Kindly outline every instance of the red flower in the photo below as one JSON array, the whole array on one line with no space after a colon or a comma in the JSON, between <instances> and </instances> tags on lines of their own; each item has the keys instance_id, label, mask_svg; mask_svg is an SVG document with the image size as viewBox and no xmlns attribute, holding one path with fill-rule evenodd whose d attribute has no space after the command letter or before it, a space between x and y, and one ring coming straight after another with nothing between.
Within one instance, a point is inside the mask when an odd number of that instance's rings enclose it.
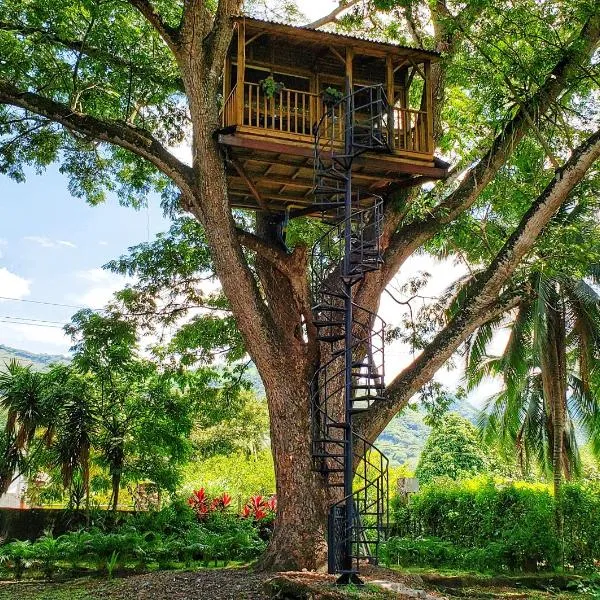
<instances>
[{"instance_id":1,"label":"red flower","mask_svg":"<svg viewBox=\"0 0 600 600\"><path fill-rule=\"evenodd\" d=\"M275 513L276 509L276 498L274 496L267 500L261 495L257 495L249 498L240 515L244 518L253 518L256 520L261 520Z\"/></svg>"},{"instance_id":2,"label":"red flower","mask_svg":"<svg viewBox=\"0 0 600 600\"><path fill-rule=\"evenodd\" d=\"M191 497L188 499L188 503L194 510L198 519L204 521L210 512L220 511L224 511L231 505L231 496L225 493L218 497L216 497L211 500L205 492L204 488L201 488L193 492Z\"/></svg>"}]
</instances>

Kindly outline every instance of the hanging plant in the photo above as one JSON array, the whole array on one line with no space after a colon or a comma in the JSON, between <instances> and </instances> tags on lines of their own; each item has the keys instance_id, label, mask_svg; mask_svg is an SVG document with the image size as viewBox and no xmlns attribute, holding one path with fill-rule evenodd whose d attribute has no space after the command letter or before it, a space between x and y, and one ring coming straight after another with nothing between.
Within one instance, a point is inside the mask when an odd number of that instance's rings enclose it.
<instances>
[{"instance_id":1,"label":"hanging plant","mask_svg":"<svg viewBox=\"0 0 600 600\"><path fill-rule=\"evenodd\" d=\"M272 75L271 75L264 79L259 82L262 90L267 98L272 98L276 95L280 93L285 87L283 82L275 81Z\"/></svg>"},{"instance_id":2,"label":"hanging plant","mask_svg":"<svg viewBox=\"0 0 600 600\"><path fill-rule=\"evenodd\" d=\"M343 99L343 93L339 90L333 87L327 87L321 94L322 99L324 104L328 107L332 107Z\"/></svg>"}]
</instances>

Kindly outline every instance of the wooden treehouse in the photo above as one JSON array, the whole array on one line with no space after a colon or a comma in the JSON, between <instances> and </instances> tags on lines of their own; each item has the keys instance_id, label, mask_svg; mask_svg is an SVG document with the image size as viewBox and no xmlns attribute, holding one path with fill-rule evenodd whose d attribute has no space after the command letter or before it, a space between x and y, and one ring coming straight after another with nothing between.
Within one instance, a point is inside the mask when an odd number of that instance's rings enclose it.
<instances>
[{"instance_id":1,"label":"wooden treehouse","mask_svg":"<svg viewBox=\"0 0 600 600\"><path fill-rule=\"evenodd\" d=\"M436 53L242 17L235 19L236 31L226 60L223 93L222 126L217 135L226 155L231 206L268 211L280 226L283 244L286 219L302 215L319 217L330 226L313 245L310 263L313 323L317 341L329 347L310 381L311 451L314 470L321 473L325 487L337 489L328 510L328 571L339 575L338 583L360 582L357 571L365 560L376 564L387 529L388 477L386 456L353 428L353 416L371 409L372 404L385 399L384 356L385 326L377 314L357 303L355 287L368 273L379 270L383 264L382 235L384 196L395 186L410 186L446 175L448 165L434 156L431 63L439 58ZM337 409L343 394L343 412Z\"/></svg>"},{"instance_id":2,"label":"wooden treehouse","mask_svg":"<svg viewBox=\"0 0 600 600\"><path fill-rule=\"evenodd\" d=\"M361 95L377 87L383 95L382 111L377 126L385 145L375 151L366 151L352 161L352 186L364 194L384 195L390 186L403 187L446 176L448 165L434 156L432 96L430 81L431 64L439 59L439 55L434 52L238 16L235 20L236 33L231 43L225 65L223 88L222 128L218 133L218 141L226 149L230 199L233 207L285 212L290 216L320 214L315 204L314 183L315 127L326 120L333 148L343 148L348 121L345 117L346 104L331 101L352 91L359 104ZM355 113L360 118L360 106Z\"/></svg>"}]
</instances>

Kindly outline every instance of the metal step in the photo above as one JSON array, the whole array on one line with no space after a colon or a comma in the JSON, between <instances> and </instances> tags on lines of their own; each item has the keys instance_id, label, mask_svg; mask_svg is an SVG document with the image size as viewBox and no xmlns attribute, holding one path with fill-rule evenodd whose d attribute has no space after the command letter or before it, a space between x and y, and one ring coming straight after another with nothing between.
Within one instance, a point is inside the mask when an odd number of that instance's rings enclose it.
<instances>
[{"instance_id":1,"label":"metal step","mask_svg":"<svg viewBox=\"0 0 600 600\"><path fill-rule=\"evenodd\" d=\"M371 389L375 390L384 391L385 387L384 385L380 385L376 386L377 385L359 384L350 384L352 385L352 389L357 390L371 390Z\"/></svg>"},{"instance_id":2,"label":"metal step","mask_svg":"<svg viewBox=\"0 0 600 600\"><path fill-rule=\"evenodd\" d=\"M342 335L317 335L316 338L319 341L331 343L334 343L345 339L345 335L341 334Z\"/></svg>"},{"instance_id":3,"label":"metal step","mask_svg":"<svg viewBox=\"0 0 600 600\"><path fill-rule=\"evenodd\" d=\"M314 320L313 323L317 328L326 327L332 327L343 326L345 325L345 321L338 321L318 320Z\"/></svg>"}]
</instances>

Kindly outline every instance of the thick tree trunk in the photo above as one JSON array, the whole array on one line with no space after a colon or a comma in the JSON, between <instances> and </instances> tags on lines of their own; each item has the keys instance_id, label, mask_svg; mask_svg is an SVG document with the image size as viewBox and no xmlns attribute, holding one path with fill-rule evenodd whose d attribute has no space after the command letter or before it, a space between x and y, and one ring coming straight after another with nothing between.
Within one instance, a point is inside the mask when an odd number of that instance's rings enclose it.
<instances>
[{"instance_id":1,"label":"thick tree trunk","mask_svg":"<svg viewBox=\"0 0 600 600\"><path fill-rule=\"evenodd\" d=\"M328 498L322 474L312 471L310 417L310 400L307 383L307 365L291 357L283 357L268 373L263 374L269 405L271 420L271 441L276 473L278 505L274 533L266 553L260 562L260 569L281 570L318 569L324 566L326 557L326 523Z\"/></svg>"}]
</instances>

